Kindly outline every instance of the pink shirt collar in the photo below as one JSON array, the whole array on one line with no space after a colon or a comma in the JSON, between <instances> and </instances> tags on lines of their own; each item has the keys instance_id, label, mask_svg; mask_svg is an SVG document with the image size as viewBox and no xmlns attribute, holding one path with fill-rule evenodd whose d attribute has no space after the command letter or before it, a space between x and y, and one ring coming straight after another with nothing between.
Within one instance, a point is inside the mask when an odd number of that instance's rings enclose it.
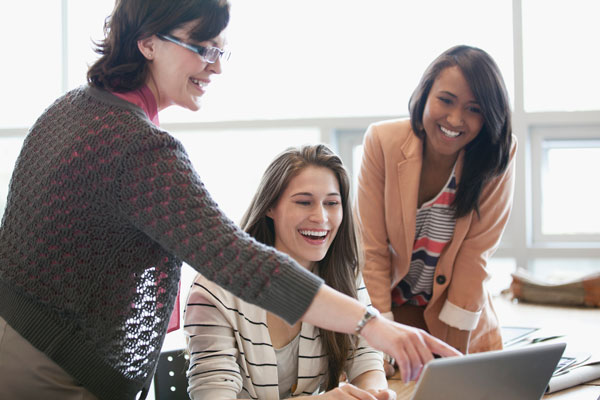
<instances>
[{"instance_id":1,"label":"pink shirt collar","mask_svg":"<svg viewBox=\"0 0 600 400\"><path fill-rule=\"evenodd\" d=\"M157 126L159 126L158 110L156 100L151 90L147 85L143 85L143 86L135 90L123 93L111 92L114 95L138 106L143 110L151 121Z\"/></svg>"}]
</instances>

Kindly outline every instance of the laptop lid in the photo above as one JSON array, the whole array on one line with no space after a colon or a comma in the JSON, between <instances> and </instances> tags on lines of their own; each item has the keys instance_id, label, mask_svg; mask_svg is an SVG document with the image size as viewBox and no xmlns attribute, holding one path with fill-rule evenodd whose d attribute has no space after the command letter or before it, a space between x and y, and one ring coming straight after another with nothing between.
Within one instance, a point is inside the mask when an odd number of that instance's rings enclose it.
<instances>
[{"instance_id":1,"label":"laptop lid","mask_svg":"<svg viewBox=\"0 0 600 400\"><path fill-rule=\"evenodd\" d=\"M566 346L565 342L533 345L514 349L471 354L461 357L452 357L436 359L428 363L425 367L416 386L412 400L432 400L436 399L453 400L539 400L543 395L549 381Z\"/></svg>"}]
</instances>

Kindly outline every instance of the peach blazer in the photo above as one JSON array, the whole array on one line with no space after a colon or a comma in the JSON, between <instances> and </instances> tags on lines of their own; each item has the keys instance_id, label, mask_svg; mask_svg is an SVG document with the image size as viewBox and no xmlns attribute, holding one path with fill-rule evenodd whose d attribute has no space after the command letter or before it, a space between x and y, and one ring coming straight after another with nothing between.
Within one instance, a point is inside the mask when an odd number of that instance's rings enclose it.
<instances>
[{"instance_id":1,"label":"peach blazer","mask_svg":"<svg viewBox=\"0 0 600 400\"><path fill-rule=\"evenodd\" d=\"M356 213L365 253L363 274L373 305L383 312L391 311L391 289L397 285L408 272L410 264L415 233L418 191L422 161L423 142L412 132L409 119L378 122L370 126L365 134L363 158L358 180ZM499 325L490 296L483 283L490 277L486 268L488 260L496 249L510 214L514 189L514 177L516 142L514 135L509 164L505 172L485 185L480 198L480 219L474 211L456 221L453 237L443 250L437 265L434 279L432 297L424 312L425 321L431 334L446 341L449 326L440 319L440 314L447 303L460 313L475 316L469 347L470 353L503 348ZM460 153L456 166L457 183L460 183L464 154Z\"/></svg>"}]
</instances>

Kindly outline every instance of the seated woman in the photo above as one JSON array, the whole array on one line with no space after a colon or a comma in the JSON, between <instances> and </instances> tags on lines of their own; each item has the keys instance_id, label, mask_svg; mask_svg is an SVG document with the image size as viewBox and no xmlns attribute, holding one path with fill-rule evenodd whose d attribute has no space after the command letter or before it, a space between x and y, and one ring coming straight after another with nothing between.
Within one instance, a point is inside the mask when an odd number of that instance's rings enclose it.
<instances>
[{"instance_id":1,"label":"seated woman","mask_svg":"<svg viewBox=\"0 0 600 400\"><path fill-rule=\"evenodd\" d=\"M370 347L362 337L331 332L300 321L292 327L275 315L244 301L209 281L215 277L197 275L188 297L184 319L184 328L191 357L188 373L189 393L192 399L225 398L278 399L301 395L324 398L396 399L395 393L388 389L383 368L382 354ZM349 179L340 159L323 144L289 149L281 154L270 164L252 201L241 222L241 227L258 241L286 253L301 265L323 278L328 285L369 305L370 300L358 269L358 250L349 198ZM347 376L348 384L338 385L342 374Z\"/></svg>"}]
</instances>

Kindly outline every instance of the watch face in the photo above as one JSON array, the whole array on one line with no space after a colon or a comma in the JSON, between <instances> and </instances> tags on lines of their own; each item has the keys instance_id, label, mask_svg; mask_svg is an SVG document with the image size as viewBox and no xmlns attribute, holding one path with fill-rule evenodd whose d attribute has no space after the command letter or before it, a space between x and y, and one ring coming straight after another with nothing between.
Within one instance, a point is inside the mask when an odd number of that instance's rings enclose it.
<instances>
[{"instance_id":1,"label":"watch face","mask_svg":"<svg viewBox=\"0 0 600 400\"><path fill-rule=\"evenodd\" d=\"M356 329L356 333L359 334L363 328L371 319L380 315L379 311L375 308L369 305L366 309L365 313L362 318L357 325Z\"/></svg>"},{"instance_id":2,"label":"watch face","mask_svg":"<svg viewBox=\"0 0 600 400\"><path fill-rule=\"evenodd\" d=\"M368 313L369 319L376 317L381 314L380 313L377 309L371 306L368 306L366 312L367 315Z\"/></svg>"}]
</instances>

